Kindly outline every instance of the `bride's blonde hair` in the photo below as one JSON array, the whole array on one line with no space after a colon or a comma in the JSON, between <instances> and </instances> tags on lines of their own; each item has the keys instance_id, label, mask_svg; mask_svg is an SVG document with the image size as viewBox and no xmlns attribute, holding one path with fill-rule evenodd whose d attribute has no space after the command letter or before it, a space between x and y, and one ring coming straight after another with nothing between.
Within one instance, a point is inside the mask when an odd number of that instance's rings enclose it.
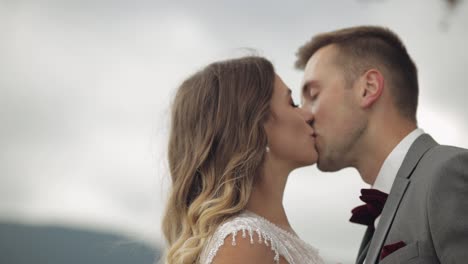
<instances>
[{"instance_id":1,"label":"bride's blonde hair","mask_svg":"<svg viewBox=\"0 0 468 264\"><path fill-rule=\"evenodd\" d=\"M171 128L168 149L169 166L172 184L163 221L162 227L168 246L165 256L165 264L197 263L204 245L209 237L222 222L243 210L249 200L255 176L259 174L264 158L267 140L263 125L270 115L270 102L273 92L275 73L272 64L266 59L259 57L245 57L211 64L184 81L179 88L172 106Z\"/></svg>"}]
</instances>

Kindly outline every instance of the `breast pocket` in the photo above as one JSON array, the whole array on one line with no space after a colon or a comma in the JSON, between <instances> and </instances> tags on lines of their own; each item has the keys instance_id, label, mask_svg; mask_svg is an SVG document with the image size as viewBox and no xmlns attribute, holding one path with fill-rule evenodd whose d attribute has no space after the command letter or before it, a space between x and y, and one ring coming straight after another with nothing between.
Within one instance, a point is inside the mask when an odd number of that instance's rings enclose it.
<instances>
[{"instance_id":1,"label":"breast pocket","mask_svg":"<svg viewBox=\"0 0 468 264\"><path fill-rule=\"evenodd\" d=\"M418 241L411 243L399 249L385 257L384 259L379 262L379 264L384 264L405 263L421 263L418 261L419 253L419 252Z\"/></svg>"}]
</instances>

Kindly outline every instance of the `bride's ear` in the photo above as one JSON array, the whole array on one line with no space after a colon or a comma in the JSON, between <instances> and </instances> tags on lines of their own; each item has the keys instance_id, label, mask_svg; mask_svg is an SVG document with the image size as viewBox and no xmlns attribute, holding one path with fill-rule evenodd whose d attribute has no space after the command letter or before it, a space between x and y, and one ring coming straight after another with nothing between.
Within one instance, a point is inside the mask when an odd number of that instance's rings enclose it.
<instances>
[{"instance_id":1,"label":"bride's ear","mask_svg":"<svg viewBox=\"0 0 468 264\"><path fill-rule=\"evenodd\" d=\"M361 107L366 108L370 107L379 99L383 92L384 86L385 85L384 78L381 72L376 69L370 69L363 74L361 78L362 82L360 88L360 103Z\"/></svg>"}]
</instances>

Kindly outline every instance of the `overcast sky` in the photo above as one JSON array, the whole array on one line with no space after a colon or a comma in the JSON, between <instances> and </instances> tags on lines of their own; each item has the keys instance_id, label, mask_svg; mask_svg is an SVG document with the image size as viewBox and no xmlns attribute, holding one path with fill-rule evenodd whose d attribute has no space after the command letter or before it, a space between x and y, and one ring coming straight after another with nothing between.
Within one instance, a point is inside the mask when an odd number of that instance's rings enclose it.
<instances>
[{"instance_id":1,"label":"overcast sky","mask_svg":"<svg viewBox=\"0 0 468 264\"><path fill-rule=\"evenodd\" d=\"M139 235L153 241L161 241L160 220L168 182L165 156L170 102L177 86L184 78L212 61L249 54L251 49L273 61L278 73L293 91L293 97L298 101L302 74L293 68L296 49L316 33L354 25L373 24L387 26L400 35L418 66L420 83L419 125L440 143L468 147L467 131L468 111L466 107L468 70L468 6L463 2L451 13L441 0L423 0L287 1L209 1L175 2L164 1L56 0L0 1L0 218L35 223L62 223L109 229ZM360 204L358 197L360 188L366 187L354 169L348 169L335 173L321 173L314 166L294 171L289 179L285 196L285 206L293 226L304 239L317 248L331 262L353 263L364 228L348 222L351 208Z\"/></svg>"}]
</instances>

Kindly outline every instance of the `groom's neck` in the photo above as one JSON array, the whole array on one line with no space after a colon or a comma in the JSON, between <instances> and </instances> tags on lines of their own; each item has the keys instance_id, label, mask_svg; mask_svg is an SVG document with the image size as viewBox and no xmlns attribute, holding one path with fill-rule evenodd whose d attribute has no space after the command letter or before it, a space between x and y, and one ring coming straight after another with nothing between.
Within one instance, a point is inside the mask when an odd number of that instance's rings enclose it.
<instances>
[{"instance_id":1,"label":"groom's neck","mask_svg":"<svg viewBox=\"0 0 468 264\"><path fill-rule=\"evenodd\" d=\"M417 128L416 123L400 118L387 118L389 117L379 119L374 122L370 122L369 125L364 145L361 149L363 150L359 157L356 168L357 168L363 180L368 184L373 185L379 173L384 162L396 146L410 133Z\"/></svg>"}]
</instances>

